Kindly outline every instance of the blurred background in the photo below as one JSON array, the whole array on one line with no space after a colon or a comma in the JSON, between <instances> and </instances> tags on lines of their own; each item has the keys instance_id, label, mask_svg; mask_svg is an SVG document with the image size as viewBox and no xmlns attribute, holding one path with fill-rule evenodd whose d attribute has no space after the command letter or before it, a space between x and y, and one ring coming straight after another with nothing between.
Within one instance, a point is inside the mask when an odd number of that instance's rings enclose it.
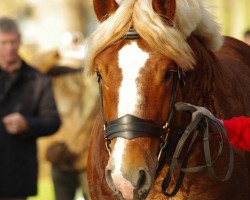
<instances>
[{"instance_id":1,"label":"blurred background","mask_svg":"<svg viewBox=\"0 0 250 200\"><path fill-rule=\"evenodd\" d=\"M95 17L92 6L92 0L0 0L0 15L10 16L16 18L20 26L22 34L22 45L20 53L28 62L43 72L48 72L56 65L66 65L75 68L81 66L81 61L83 58L83 48L85 40L98 24ZM212 12L222 27L223 34L235 37L242 40L245 31L250 28L250 0L207 0L211 5ZM84 129L81 124L79 115L73 113L80 109L81 107L86 105L81 92L82 86L81 77L73 73L62 81L69 84L65 85L57 79L53 81L56 94L56 98L60 100L60 95L64 95L59 88L58 84L65 89L68 86L68 97L61 101L59 107L61 113L65 119L63 121L64 125L56 135L57 138L65 132L66 134L76 128L76 124L80 124L77 130L78 132ZM35 197L29 198L29 200L54 200L53 185L51 179L50 163L45 158L45 153L48 146L56 137L39 139L39 157L40 161L39 182L39 194ZM74 39L77 39L78 49L72 51L68 48L75 42ZM70 77L74 78L78 82L72 83ZM80 195L76 195L76 199L81 199ZM65 116L69 116L67 120ZM79 108L74 105L79 105Z\"/></svg>"}]
</instances>

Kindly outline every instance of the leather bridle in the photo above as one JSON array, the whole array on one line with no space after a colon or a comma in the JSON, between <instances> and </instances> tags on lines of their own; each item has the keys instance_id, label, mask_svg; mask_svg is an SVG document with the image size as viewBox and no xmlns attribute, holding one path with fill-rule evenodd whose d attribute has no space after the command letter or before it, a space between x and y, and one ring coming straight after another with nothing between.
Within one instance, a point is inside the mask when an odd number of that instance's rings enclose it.
<instances>
[{"instance_id":1,"label":"leather bridle","mask_svg":"<svg viewBox=\"0 0 250 200\"><path fill-rule=\"evenodd\" d=\"M179 78L178 77L178 72L174 72L172 89L170 105L170 110L168 119L165 125L161 126L157 124L151 120L145 120L129 114L127 114L117 119L113 120L108 123L107 122L104 115L103 108L102 82L100 76L98 79L99 86L100 102L100 107L101 115L103 123L104 135L106 148L110 154L111 152L110 143L113 138L122 137L130 140L135 138L142 137L155 137L161 140L160 150L158 155L158 159L160 160L162 151L166 145L168 133L169 131L173 116L175 99L178 82Z\"/></svg>"},{"instance_id":2,"label":"leather bridle","mask_svg":"<svg viewBox=\"0 0 250 200\"><path fill-rule=\"evenodd\" d=\"M97 71L98 81L99 86L100 104L100 108L103 125L106 148L110 154L111 152L110 143L113 138L122 137L130 140L135 138L142 137L155 137L161 140L160 150L158 156L158 160L162 159L161 158L162 151L166 145L169 128L173 118L174 107L177 87L180 76L179 70L175 70L173 76L173 82L171 95L170 104L169 115L167 121L164 126L160 126L151 120L145 120L129 114L123 116L117 119L113 120L108 123L104 115L103 106L102 82L101 74ZM141 36L132 29L130 29L128 33L123 38L130 39L137 39Z\"/></svg>"}]
</instances>

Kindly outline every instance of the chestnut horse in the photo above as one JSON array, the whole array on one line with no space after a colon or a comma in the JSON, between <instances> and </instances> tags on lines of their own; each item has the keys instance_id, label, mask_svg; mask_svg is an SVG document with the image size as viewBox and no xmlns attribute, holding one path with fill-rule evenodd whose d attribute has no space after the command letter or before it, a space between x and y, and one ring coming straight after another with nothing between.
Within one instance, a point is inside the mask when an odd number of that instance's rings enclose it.
<instances>
[{"instance_id":1,"label":"chestnut horse","mask_svg":"<svg viewBox=\"0 0 250 200\"><path fill-rule=\"evenodd\" d=\"M247 157L241 149L234 149L234 169L230 179L222 182L211 178L207 169L197 173L187 173L179 190L174 197L165 196L161 190L161 185L169 167L168 161L161 171L157 173L159 151L161 147L161 139L166 137L164 129L168 124L169 138L175 138L177 127L185 128L190 121L190 116L183 112L173 110L173 102L183 101L208 108L219 118L229 119L234 116L250 116L250 47L236 39L221 36L219 27L201 0L94 0L94 7L96 15L101 22L98 28L89 39L86 61L90 72L96 72L99 80L101 105L101 115L97 117L92 131L89 151L87 171L90 193L93 200L110 200L119 199L132 200L148 199L152 200L171 199L206 200L245 200L250 199L249 190L249 177ZM189 155L188 166L193 167L204 164L203 136L199 132ZM223 150L221 156L212 164L217 175L222 178L227 172L229 157L227 153L229 149L227 145ZM214 158L218 148L218 137L211 136L210 150ZM172 190L175 185L175 171L173 179L168 189Z\"/></svg>"}]
</instances>

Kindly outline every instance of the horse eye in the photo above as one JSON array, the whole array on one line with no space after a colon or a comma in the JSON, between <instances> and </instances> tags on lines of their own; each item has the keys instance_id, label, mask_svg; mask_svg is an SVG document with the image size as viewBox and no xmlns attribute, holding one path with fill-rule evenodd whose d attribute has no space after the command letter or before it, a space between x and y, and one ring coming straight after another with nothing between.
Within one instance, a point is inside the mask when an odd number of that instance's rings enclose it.
<instances>
[{"instance_id":1,"label":"horse eye","mask_svg":"<svg viewBox=\"0 0 250 200\"><path fill-rule=\"evenodd\" d=\"M164 78L165 81L169 80L171 76L171 71L167 70L165 73Z\"/></svg>"},{"instance_id":2,"label":"horse eye","mask_svg":"<svg viewBox=\"0 0 250 200\"><path fill-rule=\"evenodd\" d=\"M99 70L96 70L96 74L98 79L99 82L102 78L101 74Z\"/></svg>"}]
</instances>

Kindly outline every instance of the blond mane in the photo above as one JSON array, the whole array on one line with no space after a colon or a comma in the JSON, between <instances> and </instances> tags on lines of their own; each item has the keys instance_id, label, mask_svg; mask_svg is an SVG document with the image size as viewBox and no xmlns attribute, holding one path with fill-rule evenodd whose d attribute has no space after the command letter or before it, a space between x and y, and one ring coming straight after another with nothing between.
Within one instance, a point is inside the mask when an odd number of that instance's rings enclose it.
<instances>
[{"instance_id":1,"label":"blond mane","mask_svg":"<svg viewBox=\"0 0 250 200\"><path fill-rule=\"evenodd\" d=\"M104 49L113 44L123 37L132 26L149 45L160 53L172 59L177 63L179 67L185 70L191 69L195 63L193 53L186 40L193 31L201 39L206 47L211 50L217 50L222 45L222 38L219 32L220 28L206 8L202 0L176 0L177 5L175 18L174 19L175 27L168 26L152 8L152 0L124 0L119 2L119 7L114 14L113 14L100 24L96 31L88 39L86 51L86 66L90 72L94 72L94 60L98 53L99 53Z\"/></svg>"}]
</instances>

